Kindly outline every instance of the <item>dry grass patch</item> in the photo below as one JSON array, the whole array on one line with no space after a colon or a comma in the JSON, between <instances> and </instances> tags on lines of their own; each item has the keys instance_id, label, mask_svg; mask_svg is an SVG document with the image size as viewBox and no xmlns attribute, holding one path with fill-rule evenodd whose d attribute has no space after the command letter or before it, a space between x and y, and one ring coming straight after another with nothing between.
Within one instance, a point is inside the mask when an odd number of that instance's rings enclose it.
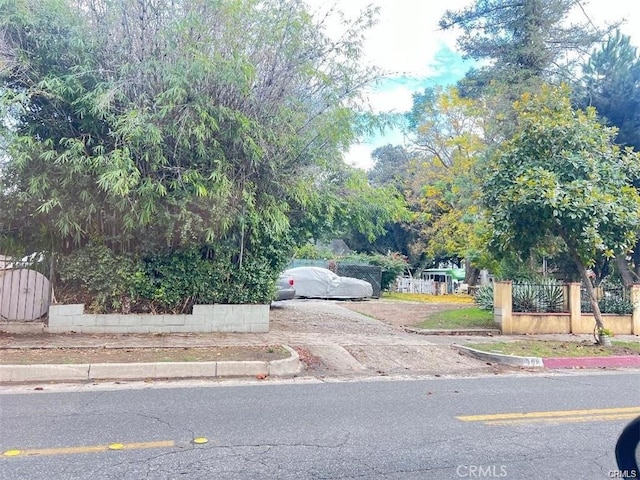
<instances>
[{"instance_id":1,"label":"dry grass patch","mask_svg":"<svg viewBox=\"0 0 640 480\"><path fill-rule=\"evenodd\" d=\"M0 354L0 364L28 365L33 364L76 364L178 362L233 361L270 361L286 358L290 356L289 352L281 346L226 346L224 347L199 347L195 348L183 347L155 348L35 348L3 349Z\"/></svg>"},{"instance_id":2,"label":"dry grass patch","mask_svg":"<svg viewBox=\"0 0 640 480\"><path fill-rule=\"evenodd\" d=\"M627 355L640 355L640 342L623 342L613 341L611 347L605 347L590 341L573 342L568 341L526 340L522 341L476 344L465 344L465 346L479 350L490 352L516 356L549 358L554 357L587 357L604 356Z\"/></svg>"},{"instance_id":3,"label":"dry grass patch","mask_svg":"<svg viewBox=\"0 0 640 480\"><path fill-rule=\"evenodd\" d=\"M389 292L385 292L381 298L385 300L392 300L425 303L448 303L469 304L473 304L473 298L471 295L463 294L433 295L428 294L412 293Z\"/></svg>"}]
</instances>

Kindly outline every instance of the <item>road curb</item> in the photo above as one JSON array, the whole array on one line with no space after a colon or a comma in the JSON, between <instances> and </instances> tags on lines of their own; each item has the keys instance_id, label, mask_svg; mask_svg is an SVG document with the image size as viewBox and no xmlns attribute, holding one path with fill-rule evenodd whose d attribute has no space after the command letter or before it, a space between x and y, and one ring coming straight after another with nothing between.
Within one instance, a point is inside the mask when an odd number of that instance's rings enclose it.
<instances>
[{"instance_id":1,"label":"road curb","mask_svg":"<svg viewBox=\"0 0 640 480\"><path fill-rule=\"evenodd\" d=\"M538 368L544 368L543 358L538 357L522 357L502 354L483 351L460 345L455 344L451 346L459 351L459 352L481 360L505 365L521 367Z\"/></svg>"},{"instance_id":2,"label":"road curb","mask_svg":"<svg viewBox=\"0 0 640 480\"><path fill-rule=\"evenodd\" d=\"M625 356L582 357L567 357L545 358L543 360L545 368L550 369L585 368L622 368L626 367L633 368L640 368L640 355L627 355Z\"/></svg>"},{"instance_id":3,"label":"road curb","mask_svg":"<svg viewBox=\"0 0 640 480\"><path fill-rule=\"evenodd\" d=\"M633 355L619 356L585 357L551 357L547 358L535 357L522 357L483 351L460 345L455 344L451 346L462 353L481 360L505 365L532 368L557 369L573 369L577 368L584 369L609 368L640 368L640 356Z\"/></svg>"},{"instance_id":4,"label":"road curb","mask_svg":"<svg viewBox=\"0 0 640 480\"><path fill-rule=\"evenodd\" d=\"M77 382L99 380L131 380L154 379L191 378L211 378L257 376L292 376L302 372L303 366L297 351L286 345L281 346L291 354L288 358L270 361L232 361L210 362L168 362L77 364L72 365L54 364L12 365L0 365L0 383L59 382Z\"/></svg>"},{"instance_id":5,"label":"road curb","mask_svg":"<svg viewBox=\"0 0 640 480\"><path fill-rule=\"evenodd\" d=\"M290 353L290 357L283 359L268 362L268 366L269 370L268 374L272 376L290 376L298 374L303 371L303 364L300 359L298 352L287 345L281 345Z\"/></svg>"},{"instance_id":6,"label":"road curb","mask_svg":"<svg viewBox=\"0 0 640 480\"><path fill-rule=\"evenodd\" d=\"M70 365L56 364L37 364L35 365L0 365L0 383L21 383L51 381L87 381L89 377L90 364L74 364Z\"/></svg>"}]
</instances>

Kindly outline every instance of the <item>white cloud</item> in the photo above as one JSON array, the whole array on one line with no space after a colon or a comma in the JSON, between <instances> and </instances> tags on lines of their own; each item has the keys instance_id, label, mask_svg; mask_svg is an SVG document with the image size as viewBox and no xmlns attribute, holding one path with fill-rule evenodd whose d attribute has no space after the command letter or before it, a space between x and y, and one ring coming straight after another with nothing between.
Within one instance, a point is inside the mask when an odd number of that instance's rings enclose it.
<instances>
[{"instance_id":1,"label":"white cloud","mask_svg":"<svg viewBox=\"0 0 640 480\"><path fill-rule=\"evenodd\" d=\"M602 26L607 23L613 23L624 19L625 20L621 27L622 32L632 37L632 41L636 46L640 46L640 38L638 35L640 31L640 3L627 0L593 0L589 2L583 2L583 8L586 15L595 25Z\"/></svg>"},{"instance_id":2,"label":"white cloud","mask_svg":"<svg viewBox=\"0 0 640 480\"><path fill-rule=\"evenodd\" d=\"M408 75L420 77L428 76L434 73L430 65L442 42L446 43L453 48L455 44L455 34L451 32L444 32L439 30L438 22L447 8L455 9L466 4L469 0L450 0L446 2L406 0L379 0L376 4L380 6L380 22L370 34L365 51L366 56L385 70L402 75Z\"/></svg>"},{"instance_id":3,"label":"white cloud","mask_svg":"<svg viewBox=\"0 0 640 480\"><path fill-rule=\"evenodd\" d=\"M386 112L403 113L410 110L412 106L412 95L416 90L408 86L400 83L384 90L369 92L370 107L377 113Z\"/></svg>"},{"instance_id":4,"label":"white cloud","mask_svg":"<svg viewBox=\"0 0 640 480\"><path fill-rule=\"evenodd\" d=\"M345 156L345 163L351 166L368 170L373 166L373 161L371 157L371 153L376 148L370 144L364 143L360 143L352 145L352 146Z\"/></svg>"},{"instance_id":5,"label":"white cloud","mask_svg":"<svg viewBox=\"0 0 640 480\"><path fill-rule=\"evenodd\" d=\"M432 75L431 62L443 41L453 48L455 44L455 33L439 31L438 22L446 9L457 9L469 3L469 0L449 0L445 3L430 0L350 0L346 2L337 2L337 8L351 18L371 4L379 7L378 24L366 33L366 40L364 52L365 62L376 65L385 71L395 74L422 77ZM325 0L306 0L312 11L325 12L333 5ZM328 35L341 34L336 24L329 24Z\"/></svg>"}]
</instances>

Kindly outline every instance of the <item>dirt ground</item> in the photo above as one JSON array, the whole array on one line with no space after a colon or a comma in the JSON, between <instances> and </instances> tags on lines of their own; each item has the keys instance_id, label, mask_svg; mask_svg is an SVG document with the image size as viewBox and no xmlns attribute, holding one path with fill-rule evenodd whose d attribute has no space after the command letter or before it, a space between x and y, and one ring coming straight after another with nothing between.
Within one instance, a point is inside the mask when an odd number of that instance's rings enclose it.
<instances>
[{"instance_id":1,"label":"dirt ground","mask_svg":"<svg viewBox=\"0 0 640 480\"><path fill-rule=\"evenodd\" d=\"M371 317L391 325L398 327L413 327L421 323L429 317L433 313L445 310L450 310L458 308L466 308L470 306L469 304L452 303L432 303L404 302L380 299L379 300L363 301L349 301L341 302L340 306L347 308L351 310Z\"/></svg>"},{"instance_id":2,"label":"dirt ground","mask_svg":"<svg viewBox=\"0 0 640 480\"><path fill-rule=\"evenodd\" d=\"M159 362L193 362L216 361L271 361L289 357L289 352L280 346L260 347L251 347L247 346L235 347L225 346L221 347L193 348L189 347L157 348L46 348L18 349L5 349L0 351L0 364L24 365L33 364L77 364L100 363L136 363Z\"/></svg>"},{"instance_id":3,"label":"dirt ground","mask_svg":"<svg viewBox=\"0 0 640 480\"><path fill-rule=\"evenodd\" d=\"M408 333L404 327L414 326L436 311L466 307L458 303L435 303L401 302L384 299L364 301L297 301L287 302L272 308L270 318L272 332L283 331L296 333L288 344L297 350L303 363L307 366L306 373L317 377L358 375L453 374L500 373L503 368L461 354L446 343L438 344L429 336Z\"/></svg>"}]
</instances>

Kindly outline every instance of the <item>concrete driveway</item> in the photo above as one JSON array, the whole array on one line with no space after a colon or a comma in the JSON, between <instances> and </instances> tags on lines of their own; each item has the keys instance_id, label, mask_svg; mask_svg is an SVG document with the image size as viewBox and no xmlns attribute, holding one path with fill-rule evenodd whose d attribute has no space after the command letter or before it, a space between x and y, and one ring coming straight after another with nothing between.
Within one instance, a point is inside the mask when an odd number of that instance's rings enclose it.
<instances>
[{"instance_id":1,"label":"concrete driveway","mask_svg":"<svg viewBox=\"0 0 640 480\"><path fill-rule=\"evenodd\" d=\"M271 310L271 331L266 335L273 341L285 343L297 349L308 366L307 373L320 376L363 375L464 375L494 373L503 368L459 354L451 345L471 341L477 341L478 337L459 337L425 336L407 332L399 326L393 326L341 306L341 302L314 300L294 300L275 303Z\"/></svg>"}]
</instances>

